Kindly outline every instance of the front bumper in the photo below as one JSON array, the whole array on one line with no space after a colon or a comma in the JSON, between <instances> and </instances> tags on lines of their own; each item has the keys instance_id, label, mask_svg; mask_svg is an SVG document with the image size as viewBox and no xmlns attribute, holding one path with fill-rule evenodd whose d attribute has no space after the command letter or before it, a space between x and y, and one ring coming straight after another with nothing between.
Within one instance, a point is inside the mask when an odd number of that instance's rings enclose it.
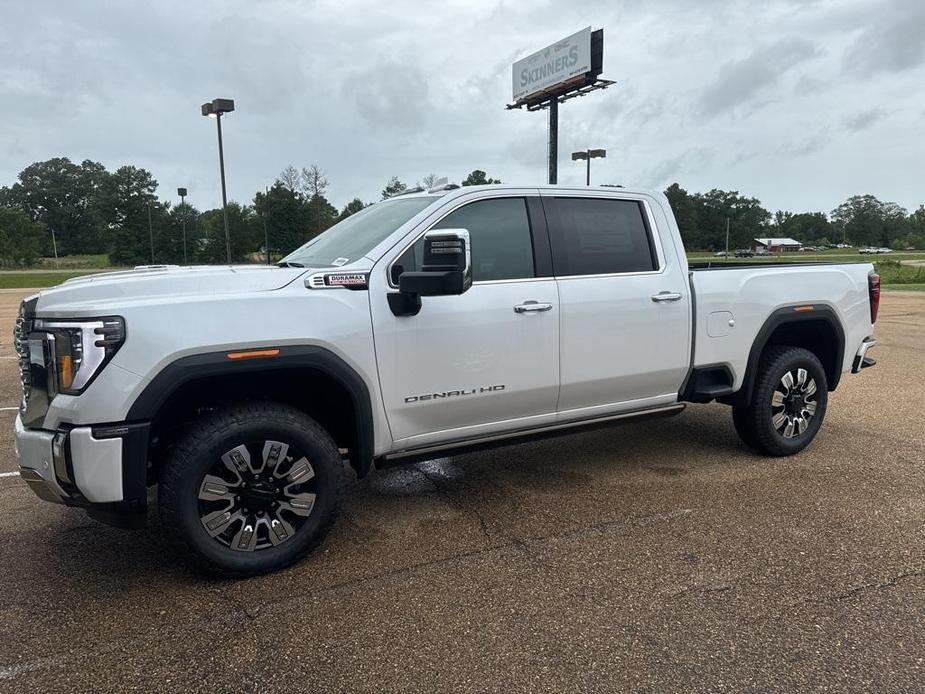
<instances>
[{"instance_id":1,"label":"front bumper","mask_svg":"<svg viewBox=\"0 0 925 694\"><path fill-rule=\"evenodd\" d=\"M18 415L14 429L20 476L38 496L47 501L86 508L91 516L115 525L137 525L146 513L148 424L127 424L72 428L53 431L26 428Z\"/></svg>"}]
</instances>

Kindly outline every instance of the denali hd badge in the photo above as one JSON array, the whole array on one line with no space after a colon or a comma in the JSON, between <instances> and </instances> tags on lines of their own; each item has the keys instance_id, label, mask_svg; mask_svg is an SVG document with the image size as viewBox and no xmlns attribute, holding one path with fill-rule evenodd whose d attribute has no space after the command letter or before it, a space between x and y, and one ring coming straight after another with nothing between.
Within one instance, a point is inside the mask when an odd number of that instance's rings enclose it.
<instances>
[{"instance_id":1,"label":"denali hd badge","mask_svg":"<svg viewBox=\"0 0 925 694\"><path fill-rule=\"evenodd\" d=\"M473 388L454 390L442 392L429 393L415 396L408 396L403 399L406 404L411 403L429 401L461 396L477 394L483 394L502 391L505 389L505 385L495 385Z\"/></svg>"}]
</instances>

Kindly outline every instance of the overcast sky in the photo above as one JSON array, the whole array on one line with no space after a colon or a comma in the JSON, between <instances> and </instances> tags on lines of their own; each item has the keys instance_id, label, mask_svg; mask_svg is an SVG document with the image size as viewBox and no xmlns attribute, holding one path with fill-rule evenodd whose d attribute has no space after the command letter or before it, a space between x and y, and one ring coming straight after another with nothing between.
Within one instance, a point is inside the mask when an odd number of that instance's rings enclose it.
<instances>
[{"instance_id":1,"label":"overcast sky","mask_svg":"<svg viewBox=\"0 0 925 694\"><path fill-rule=\"evenodd\" d=\"M511 62L589 25L605 29L604 76L617 81L615 87L567 103L560 110L560 183L583 183L584 169L568 157L575 148L606 147L609 158L593 162L593 182L662 188L675 180L692 192L718 187L756 196L770 209L829 211L851 194L869 192L914 210L925 198L925 0L608 1L426 2L159 0L145 3L122 0L0 0L0 185L7 185L31 162L57 156L101 161L110 169L129 162L151 169L160 184L159 195L170 200L177 186L188 186L191 202L203 210L220 205L215 123L198 115L200 104L217 96L234 98L238 110L224 121L229 197L247 202L287 165L319 164L330 178L329 198L339 207L356 195L372 202L392 174L410 183L431 172L458 181L476 167L507 182L546 182L546 114L503 110L511 97Z\"/></svg>"}]
</instances>

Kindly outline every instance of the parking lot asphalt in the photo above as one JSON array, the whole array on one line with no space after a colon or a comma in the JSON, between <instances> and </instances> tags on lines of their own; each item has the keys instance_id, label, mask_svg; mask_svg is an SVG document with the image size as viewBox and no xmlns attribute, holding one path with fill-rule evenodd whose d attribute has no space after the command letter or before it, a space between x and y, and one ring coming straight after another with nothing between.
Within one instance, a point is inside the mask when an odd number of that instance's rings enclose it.
<instances>
[{"instance_id":1,"label":"parking lot asphalt","mask_svg":"<svg viewBox=\"0 0 925 694\"><path fill-rule=\"evenodd\" d=\"M156 513L146 531L121 531L97 524L81 511L40 502L17 476L0 477L0 692L107 691L647 691L710 690L922 691L925 680L925 292L885 292L877 328L876 367L842 380L817 441L801 455L785 459L760 458L738 443L726 406L691 406L680 416L382 471L350 486L341 518L326 542L308 560L275 575L234 582L204 579L174 562L159 537ZM0 407L18 404L18 379L10 336L17 303L26 292L0 292ZM16 470L11 429L15 412L0 410L0 473Z\"/></svg>"}]
</instances>

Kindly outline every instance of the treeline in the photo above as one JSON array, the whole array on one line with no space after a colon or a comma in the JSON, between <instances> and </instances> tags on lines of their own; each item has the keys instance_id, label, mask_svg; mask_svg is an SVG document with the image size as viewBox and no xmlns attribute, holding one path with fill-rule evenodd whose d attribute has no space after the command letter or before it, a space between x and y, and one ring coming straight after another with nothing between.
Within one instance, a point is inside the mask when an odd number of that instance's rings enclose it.
<instances>
[{"instance_id":1,"label":"treeline","mask_svg":"<svg viewBox=\"0 0 925 694\"><path fill-rule=\"evenodd\" d=\"M86 160L78 164L66 158L56 158L26 166L11 186L0 188L0 266L29 267L42 257L106 254L113 265L126 266L153 263L223 263L226 257L222 208L200 210L190 204L173 204L157 197L158 183L148 170L129 165L110 171L100 163ZM854 196L831 212L770 212L755 198L720 190L690 194L675 183L665 191L678 221L685 243L690 250L718 250L724 248L727 219L729 224L731 247L743 247L756 237L771 236L791 237L808 244L841 243L925 249L925 206L910 214L898 205L868 195ZM338 210L327 198L328 181L322 168L315 165L299 169L289 166L249 203L230 202L228 210L232 257L235 262L265 262L268 250L271 259L282 257L332 225L370 204L356 197ZM462 181L463 186L501 183L477 168ZM405 190L410 186L393 176L380 192L383 199ZM430 173L411 185L430 188L439 178Z\"/></svg>"},{"instance_id":2,"label":"treeline","mask_svg":"<svg viewBox=\"0 0 925 694\"><path fill-rule=\"evenodd\" d=\"M27 166L12 186L0 188L0 265L7 267L29 267L41 257L106 254L114 266L130 266L153 263L221 263L227 260L222 209L200 210L190 204L172 204L157 197L158 182L147 169L127 165L110 172L100 163L86 160L78 165L66 158L57 158ZM228 203L229 232L233 262L263 262L266 258L268 244L271 259L282 257L342 219L369 205L356 197L339 210L325 197L329 182L320 167L315 164L301 170L289 165L266 190L257 192L250 204ZM383 199L407 189L408 185L393 176L382 190ZM501 182L477 170L469 174L463 185ZM429 173L418 185L429 186L437 182L437 176Z\"/></svg>"},{"instance_id":3,"label":"treeline","mask_svg":"<svg viewBox=\"0 0 925 694\"><path fill-rule=\"evenodd\" d=\"M789 237L808 245L825 245L845 243L855 246L889 247L896 250L925 249L925 205L911 213L894 202L884 202L871 195L854 195L827 214L821 211L796 213L780 210L773 213L763 207L758 199L741 195L736 191L712 190L706 193L689 193L674 182L665 192L673 210L686 246L690 250L724 250L727 219L729 224L730 248L747 247L755 237Z\"/></svg>"}]
</instances>

